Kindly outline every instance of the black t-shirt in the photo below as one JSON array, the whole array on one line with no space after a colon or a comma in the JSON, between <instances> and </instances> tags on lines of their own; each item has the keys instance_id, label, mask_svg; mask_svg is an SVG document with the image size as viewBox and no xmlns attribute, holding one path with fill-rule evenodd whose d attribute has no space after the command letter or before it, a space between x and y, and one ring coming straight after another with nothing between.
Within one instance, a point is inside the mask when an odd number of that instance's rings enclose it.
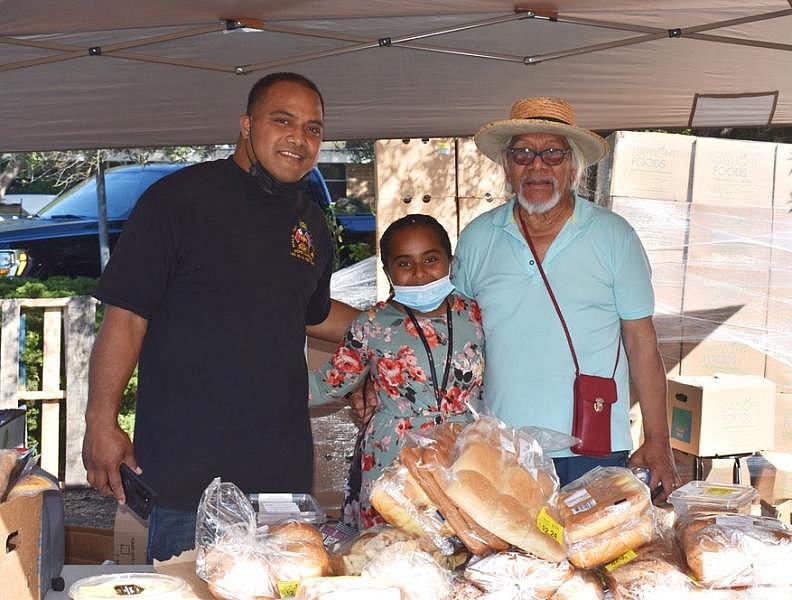
<instances>
[{"instance_id":1,"label":"black t-shirt","mask_svg":"<svg viewBox=\"0 0 792 600\"><path fill-rule=\"evenodd\" d=\"M329 282L332 269L332 247L323 212L300 191L285 198L268 195L231 158L185 168L155 183L137 203L94 294L99 300L131 311L149 320L139 359L139 374L134 447L146 481L159 492L160 506L194 511L202 492L215 475L236 484L247 492L310 492L312 481L313 449L307 406L307 374L304 356L305 325L323 322L329 311Z\"/></svg>"}]
</instances>

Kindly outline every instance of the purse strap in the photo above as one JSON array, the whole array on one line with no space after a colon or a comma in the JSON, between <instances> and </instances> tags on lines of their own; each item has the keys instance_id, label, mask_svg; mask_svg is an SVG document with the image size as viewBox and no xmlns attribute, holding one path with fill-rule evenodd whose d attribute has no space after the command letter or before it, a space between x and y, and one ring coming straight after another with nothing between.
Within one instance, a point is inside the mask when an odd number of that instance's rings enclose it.
<instances>
[{"instance_id":1,"label":"purse strap","mask_svg":"<svg viewBox=\"0 0 792 600\"><path fill-rule=\"evenodd\" d=\"M523 221L522 216L518 209L519 221L522 232L527 242L539 272L550 297L556 312L561 322L571 353L575 367L575 373L576 377L580 375L580 370L578 360L575 352L570 333L558 303L550 285L550 284L534 246L532 239ZM617 343L617 354L613 372L611 378L615 377L616 370L619 363L621 343Z\"/></svg>"}]
</instances>

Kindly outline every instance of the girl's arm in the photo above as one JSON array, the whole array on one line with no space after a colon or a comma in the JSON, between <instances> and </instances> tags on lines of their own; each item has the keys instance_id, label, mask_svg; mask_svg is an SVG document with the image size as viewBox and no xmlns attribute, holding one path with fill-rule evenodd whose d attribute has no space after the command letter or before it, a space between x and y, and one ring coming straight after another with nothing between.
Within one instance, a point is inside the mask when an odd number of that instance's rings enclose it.
<instances>
[{"instance_id":1,"label":"girl's arm","mask_svg":"<svg viewBox=\"0 0 792 600\"><path fill-rule=\"evenodd\" d=\"M368 376L369 370L368 350L365 338L361 340L354 337L352 328L344 336L336 351L326 364L317 370L309 373L309 406L319 406L343 398L346 394L354 389Z\"/></svg>"}]
</instances>

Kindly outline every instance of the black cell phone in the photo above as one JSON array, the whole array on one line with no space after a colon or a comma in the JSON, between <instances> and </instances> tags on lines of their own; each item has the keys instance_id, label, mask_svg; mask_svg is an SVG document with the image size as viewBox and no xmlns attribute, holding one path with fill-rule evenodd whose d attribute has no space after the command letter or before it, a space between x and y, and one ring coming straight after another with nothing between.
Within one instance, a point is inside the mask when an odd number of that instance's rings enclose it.
<instances>
[{"instance_id":1,"label":"black cell phone","mask_svg":"<svg viewBox=\"0 0 792 600\"><path fill-rule=\"evenodd\" d=\"M157 492L144 482L141 477L137 474L124 463L121 463L119 469L127 506L142 519L147 519L152 509L157 496Z\"/></svg>"}]
</instances>

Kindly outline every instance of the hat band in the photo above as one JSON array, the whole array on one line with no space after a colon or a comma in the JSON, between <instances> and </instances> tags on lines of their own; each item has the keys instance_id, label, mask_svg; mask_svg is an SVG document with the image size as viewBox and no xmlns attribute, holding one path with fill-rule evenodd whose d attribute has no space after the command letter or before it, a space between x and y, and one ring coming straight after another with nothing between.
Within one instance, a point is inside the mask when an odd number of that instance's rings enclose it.
<instances>
[{"instance_id":1,"label":"hat band","mask_svg":"<svg viewBox=\"0 0 792 600\"><path fill-rule=\"evenodd\" d=\"M544 116L533 116L528 120L537 120L550 121L559 123L572 126L568 121L554 117Z\"/></svg>"}]
</instances>

